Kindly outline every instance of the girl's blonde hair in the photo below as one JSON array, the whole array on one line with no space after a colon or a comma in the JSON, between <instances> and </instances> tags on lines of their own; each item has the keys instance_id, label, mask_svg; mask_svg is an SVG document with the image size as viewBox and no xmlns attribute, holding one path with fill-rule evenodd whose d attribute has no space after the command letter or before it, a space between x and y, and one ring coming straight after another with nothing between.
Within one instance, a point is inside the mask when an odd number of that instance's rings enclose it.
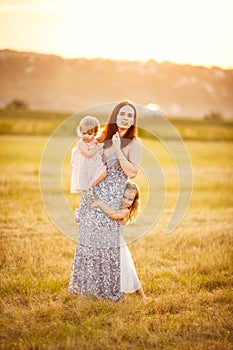
<instances>
[{"instance_id":1,"label":"girl's blonde hair","mask_svg":"<svg viewBox=\"0 0 233 350\"><path fill-rule=\"evenodd\" d=\"M83 130L87 132L89 131L94 133L96 135L99 129L100 125L98 119L92 116L84 116L86 117L82 118L76 130L78 136L81 136L82 129Z\"/></svg>"},{"instance_id":2,"label":"girl's blonde hair","mask_svg":"<svg viewBox=\"0 0 233 350\"><path fill-rule=\"evenodd\" d=\"M136 217L139 210L140 201L139 198L139 189L136 183L131 182L127 182L125 189L125 192L128 188L129 190L133 190L135 191L135 195L134 200L130 208L129 207L130 212L129 217L130 223Z\"/></svg>"}]
</instances>

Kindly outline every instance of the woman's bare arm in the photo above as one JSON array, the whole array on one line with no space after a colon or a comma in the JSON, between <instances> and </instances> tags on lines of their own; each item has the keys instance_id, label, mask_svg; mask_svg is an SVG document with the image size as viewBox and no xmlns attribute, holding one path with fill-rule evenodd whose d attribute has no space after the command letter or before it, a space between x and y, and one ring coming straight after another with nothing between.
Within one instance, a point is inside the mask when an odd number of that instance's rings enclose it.
<instances>
[{"instance_id":1,"label":"woman's bare arm","mask_svg":"<svg viewBox=\"0 0 233 350\"><path fill-rule=\"evenodd\" d=\"M113 146L117 155L119 161L123 171L130 178L135 178L139 170L141 161L141 143L139 139L134 140L130 143L129 148L128 160L122 151L118 137L120 137L114 135L112 139L113 141Z\"/></svg>"}]
</instances>

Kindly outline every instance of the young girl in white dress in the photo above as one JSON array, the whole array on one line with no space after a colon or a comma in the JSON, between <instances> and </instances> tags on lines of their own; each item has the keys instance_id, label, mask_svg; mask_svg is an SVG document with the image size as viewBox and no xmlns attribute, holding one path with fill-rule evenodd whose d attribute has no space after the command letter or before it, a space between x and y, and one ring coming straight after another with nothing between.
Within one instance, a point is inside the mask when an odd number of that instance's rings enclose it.
<instances>
[{"instance_id":1,"label":"young girl in white dress","mask_svg":"<svg viewBox=\"0 0 233 350\"><path fill-rule=\"evenodd\" d=\"M136 216L139 206L139 192L138 188L136 184L132 182L127 182L122 201L121 210L115 210L97 198L92 204L92 208L99 208L105 212L111 219L115 220L119 220L121 225L124 226ZM145 294L143 290L137 274L131 254L127 245L122 235L121 235L120 239L121 271L121 292L126 293L130 293L137 292L143 300L149 299Z\"/></svg>"},{"instance_id":2,"label":"young girl in white dress","mask_svg":"<svg viewBox=\"0 0 233 350\"><path fill-rule=\"evenodd\" d=\"M71 180L70 193L78 193L84 191L88 191L95 186L104 179L107 175L107 171L105 166L102 160L103 149L104 143L99 143L96 138L99 128L99 123L98 119L92 116L86 116L81 120L77 129L77 134L80 138L77 142L77 146L73 148L71 158L72 172L71 176Z\"/></svg>"}]
</instances>

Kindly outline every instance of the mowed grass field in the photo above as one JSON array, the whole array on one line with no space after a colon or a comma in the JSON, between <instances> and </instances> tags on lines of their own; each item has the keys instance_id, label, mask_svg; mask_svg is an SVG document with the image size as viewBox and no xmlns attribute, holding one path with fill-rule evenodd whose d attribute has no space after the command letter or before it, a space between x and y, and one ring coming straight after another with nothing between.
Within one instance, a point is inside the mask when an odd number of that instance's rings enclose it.
<instances>
[{"instance_id":1,"label":"mowed grass field","mask_svg":"<svg viewBox=\"0 0 233 350\"><path fill-rule=\"evenodd\" d=\"M139 240L129 245L142 285L147 295L151 298L149 302L143 304L136 295L127 295L123 303L85 299L68 294L68 284L76 243L59 233L50 221L42 204L39 185L39 170L42 153L51 132L67 115L54 115L28 111L19 115L7 116L1 110L1 174L1 209L0 213L1 225L1 349L42 349L46 350L73 349L101 350L108 349L168 349L229 350L233 348L233 232L232 228L233 206L233 155L232 151L233 139L233 126L231 122L215 121L217 122L179 120L174 122L184 139L191 157L194 185L191 202L184 220L172 234L166 234L165 229L176 200L178 185L176 169L168 153L160 143L152 138L142 138L143 145L154 152L164 172L166 179L166 202L161 217L148 234ZM67 155L64 165L64 191L68 201L74 210L78 199L68 193L70 168ZM140 174L135 180L141 188L142 200L142 209L145 199L144 177Z\"/></svg>"}]
</instances>

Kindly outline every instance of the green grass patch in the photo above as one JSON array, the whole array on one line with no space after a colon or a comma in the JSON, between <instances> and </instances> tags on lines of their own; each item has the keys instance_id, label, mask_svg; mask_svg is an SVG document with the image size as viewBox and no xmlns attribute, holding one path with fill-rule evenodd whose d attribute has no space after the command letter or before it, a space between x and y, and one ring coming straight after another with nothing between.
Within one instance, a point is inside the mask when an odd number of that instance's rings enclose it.
<instances>
[{"instance_id":1,"label":"green grass patch","mask_svg":"<svg viewBox=\"0 0 233 350\"><path fill-rule=\"evenodd\" d=\"M0 109L0 134L31 135L49 135L67 118L71 117L74 113L72 112L54 112L50 111L20 110ZM184 140L221 141L233 141L233 121L227 120L183 119L176 119L167 117L168 119ZM154 138L158 131L161 136L165 139L169 139L174 137L173 133L167 132L167 129L163 134L163 129L164 127L159 117L153 117L143 116L139 118L139 136L145 138ZM106 121L108 116L106 113L98 113L98 118L103 125ZM76 125L74 120L73 129L64 131L69 135L73 135ZM86 114L82 112L78 112L80 117Z\"/></svg>"}]
</instances>

